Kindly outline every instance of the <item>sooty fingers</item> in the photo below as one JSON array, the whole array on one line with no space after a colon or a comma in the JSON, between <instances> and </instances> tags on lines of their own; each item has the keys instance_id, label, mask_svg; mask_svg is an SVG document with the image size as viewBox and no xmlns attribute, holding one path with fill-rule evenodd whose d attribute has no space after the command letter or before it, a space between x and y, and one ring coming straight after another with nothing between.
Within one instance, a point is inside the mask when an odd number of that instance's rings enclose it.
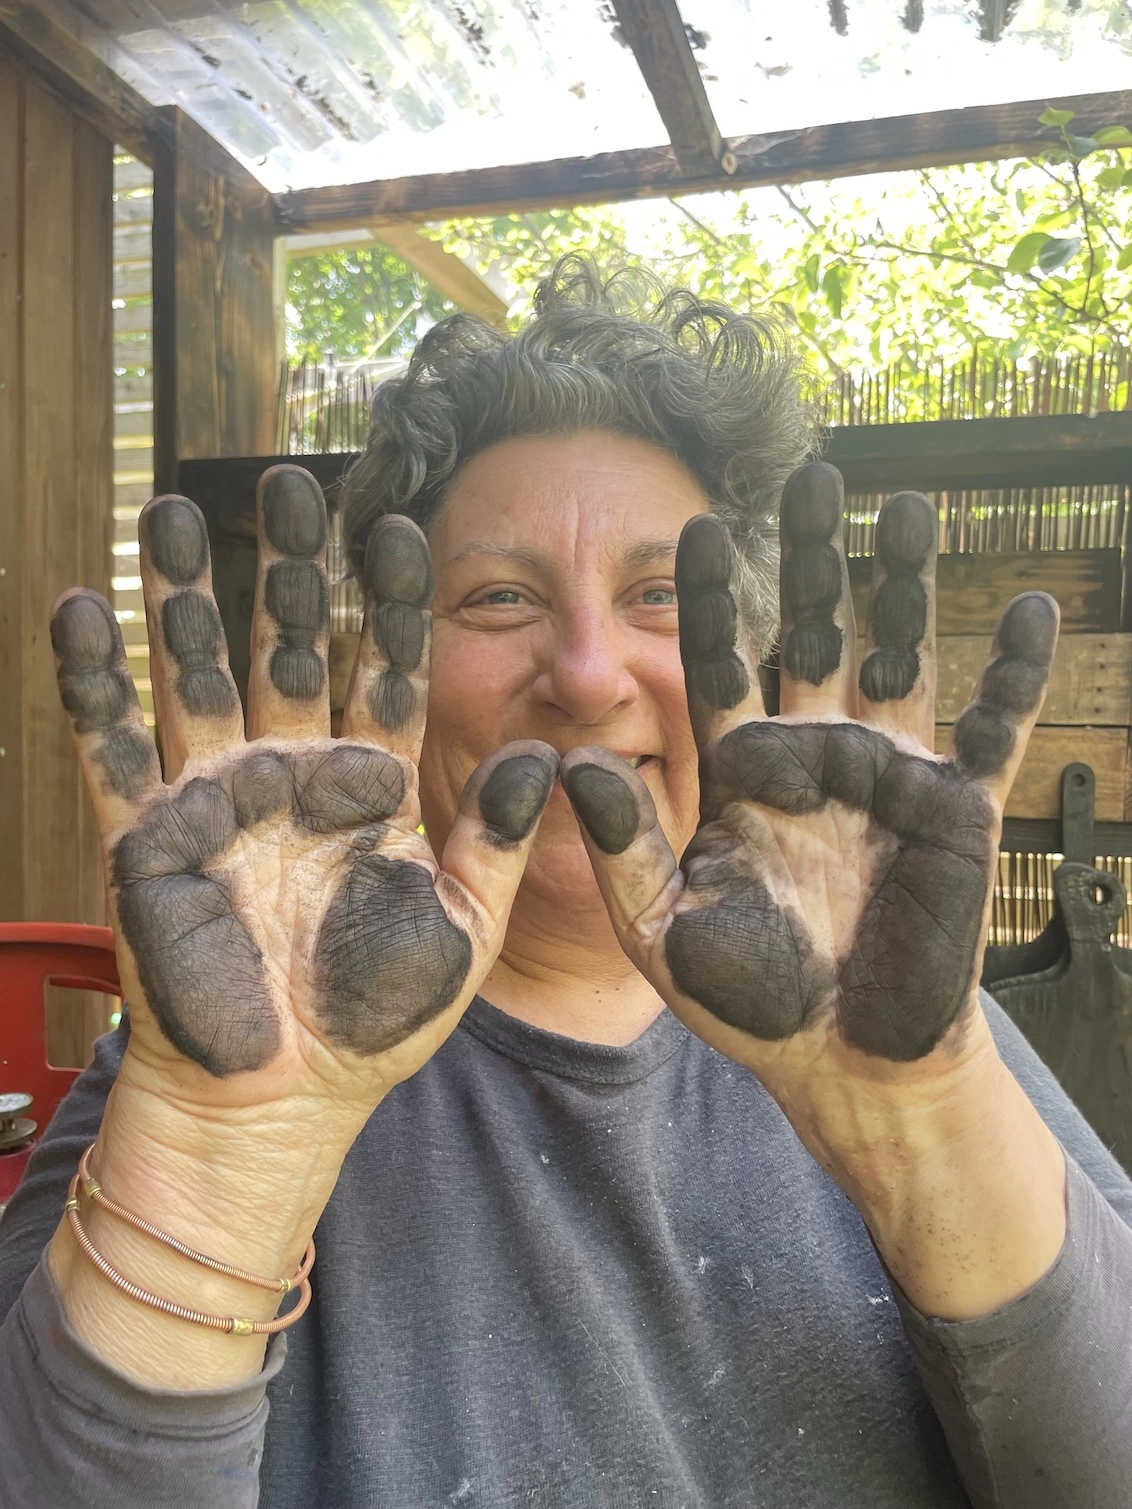
<instances>
[{"instance_id":1,"label":"sooty fingers","mask_svg":"<svg viewBox=\"0 0 1132 1509\"><path fill-rule=\"evenodd\" d=\"M422 711L418 694L411 679L414 673L427 673L431 639L431 608L433 596L433 572L428 546L417 527L399 516L387 516L377 521L367 543L363 571L368 608L368 624L375 652L385 664L371 689L370 712L379 726L395 732L414 722Z\"/></svg>"},{"instance_id":2,"label":"sooty fingers","mask_svg":"<svg viewBox=\"0 0 1132 1509\"><path fill-rule=\"evenodd\" d=\"M617 773L593 763L580 763L570 767L563 776L563 784L576 813L592 840L604 854L615 855L623 853L635 839L642 826L642 816L637 799L627 782Z\"/></svg>"},{"instance_id":3,"label":"sooty fingers","mask_svg":"<svg viewBox=\"0 0 1132 1509\"><path fill-rule=\"evenodd\" d=\"M155 498L141 513L140 535L151 562L163 579L178 590L161 601L161 622L164 645L176 668L173 690L187 713L201 717L229 717L238 712L238 697L229 672L220 662L227 655L220 615L205 581L209 560L207 528L201 511L190 500L172 494Z\"/></svg>"},{"instance_id":4,"label":"sooty fingers","mask_svg":"<svg viewBox=\"0 0 1132 1509\"><path fill-rule=\"evenodd\" d=\"M209 563L207 530L202 513L189 499L174 495L163 495L154 499L143 511L140 522L143 541L156 568L171 585L185 587L196 583L204 573Z\"/></svg>"},{"instance_id":5,"label":"sooty fingers","mask_svg":"<svg viewBox=\"0 0 1132 1509\"><path fill-rule=\"evenodd\" d=\"M503 849L513 848L527 837L546 805L557 773L557 759L528 753L513 756L500 762L489 774L478 795L478 803L486 837L493 846Z\"/></svg>"},{"instance_id":6,"label":"sooty fingers","mask_svg":"<svg viewBox=\"0 0 1132 1509\"><path fill-rule=\"evenodd\" d=\"M285 557L308 560L319 554L325 545L327 534L325 503L321 490L311 474L298 466L282 465L272 468L261 477L260 490L264 532L269 543Z\"/></svg>"},{"instance_id":7,"label":"sooty fingers","mask_svg":"<svg viewBox=\"0 0 1132 1509\"><path fill-rule=\"evenodd\" d=\"M311 701L322 693L327 675L325 659L316 647L316 641L329 632L330 622L328 586L324 570L313 561L283 560L272 564L267 570L264 588L264 606L278 627L279 641L271 654L270 675L273 684L282 695L304 701Z\"/></svg>"},{"instance_id":8,"label":"sooty fingers","mask_svg":"<svg viewBox=\"0 0 1132 1509\"><path fill-rule=\"evenodd\" d=\"M955 724L953 737L957 760L975 777L986 778L1004 770L1015 749L1017 726L1037 713L1043 697L1057 641L1058 611L1053 599L1042 593L1030 592L1015 598L1004 614L996 638L996 656L985 669L975 701L966 708Z\"/></svg>"},{"instance_id":9,"label":"sooty fingers","mask_svg":"<svg viewBox=\"0 0 1132 1509\"><path fill-rule=\"evenodd\" d=\"M278 629L278 641L271 654L268 672L273 685L282 696L308 702L321 696L327 683L326 662L318 643L330 631L329 590L321 557L327 540L326 510L321 490L311 475L299 467L284 465L269 469L261 479L259 492L263 532L266 541L285 558L269 565L264 578L263 605Z\"/></svg>"},{"instance_id":10,"label":"sooty fingers","mask_svg":"<svg viewBox=\"0 0 1132 1509\"><path fill-rule=\"evenodd\" d=\"M91 751L109 789L130 800L160 779L154 742L133 721L138 702L127 667L120 631L110 606L96 593L80 592L65 598L51 621L51 639L56 658L60 697L78 735L97 735Z\"/></svg>"},{"instance_id":11,"label":"sooty fingers","mask_svg":"<svg viewBox=\"0 0 1132 1509\"><path fill-rule=\"evenodd\" d=\"M213 599L202 592L188 589L165 599L162 605L162 629L166 647L177 666L176 692L187 711L193 715L223 717L237 711L236 692L229 673L218 664L224 645L224 634L219 612Z\"/></svg>"},{"instance_id":12,"label":"sooty fingers","mask_svg":"<svg viewBox=\"0 0 1132 1509\"><path fill-rule=\"evenodd\" d=\"M842 528L844 490L840 473L828 463L815 462L798 469L788 480L782 493L781 528L783 547L781 586L784 614L790 625L781 654L781 665L793 679L819 686L840 667L844 634L834 618L843 594L843 564L836 544Z\"/></svg>"},{"instance_id":13,"label":"sooty fingers","mask_svg":"<svg viewBox=\"0 0 1132 1509\"><path fill-rule=\"evenodd\" d=\"M737 651L738 613L730 585L734 549L725 524L711 514L696 517L684 526L678 547L675 571L677 591L680 645L688 693L710 710L726 710L739 705L750 692L750 679L745 663Z\"/></svg>"},{"instance_id":14,"label":"sooty fingers","mask_svg":"<svg viewBox=\"0 0 1132 1509\"><path fill-rule=\"evenodd\" d=\"M933 567L937 548L938 520L934 506L920 493L904 492L887 500L878 518L875 535L875 559L880 572L870 606L872 648L862 664L858 683L864 696L875 703L907 697L915 687L920 671L920 649L928 629L928 598L922 575Z\"/></svg>"}]
</instances>

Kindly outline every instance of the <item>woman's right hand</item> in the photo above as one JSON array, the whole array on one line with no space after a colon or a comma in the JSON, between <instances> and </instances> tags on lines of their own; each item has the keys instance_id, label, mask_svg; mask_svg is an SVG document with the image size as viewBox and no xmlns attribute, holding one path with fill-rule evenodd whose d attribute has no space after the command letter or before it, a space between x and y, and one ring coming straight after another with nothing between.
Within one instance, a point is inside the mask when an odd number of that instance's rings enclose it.
<instances>
[{"instance_id":1,"label":"woman's right hand","mask_svg":"<svg viewBox=\"0 0 1132 1509\"><path fill-rule=\"evenodd\" d=\"M99 825L122 985L130 1007L131 1035L95 1164L109 1194L128 1205L141 1163L191 1157L227 1208L219 1239L243 1211L262 1224L254 1190L270 1193L280 1175L292 1189L302 1168L319 1169L308 1201L299 1199L280 1252L306 1239L352 1141L387 1091L426 1062L453 1029L501 949L512 902L559 762L549 745L511 743L474 772L439 863L421 832L416 766L425 720L433 574L425 537L403 517L378 520L365 557L365 624L339 739L331 738L327 662L330 623L324 502L313 477L293 465L266 472L257 491L259 562L253 624L247 737L214 597L204 519L185 498L156 497L141 514L140 541L155 706L165 763L164 779L131 682L118 624L105 599L81 588L62 595L51 619L60 685Z\"/></svg>"},{"instance_id":2,"label":"woman's right hand","mask_svg":"<svg viewBox=\"0 0 1132 1509\"><path fill-rule=\"evenodd\" d=\"M340 739L329 738L329 595L325 565L326 517L321 491L307 472L285 465L267 472L259 487L259 568L254 617L248 740L212 591L206 528L199 510L184 498L156 497L140 516L140 539L155 701L167 768L165 784L131 684L117 622L103 598L81 589L63 595L51 621L60 682L102 835L119 966L131 1017L131 1053L148 1078L182 1106L245 1108L290 1096L372 1109L390 1087L418 1069L450 1032L497 955L534 829L557 772L557 755L545 744L509 745L483 764L472 779L440 864L421 833L416 768L426 708L432 575L427 543L414 523L392 516L378 521L366 551L366 618Z\"/></svg>"}]
</instances>

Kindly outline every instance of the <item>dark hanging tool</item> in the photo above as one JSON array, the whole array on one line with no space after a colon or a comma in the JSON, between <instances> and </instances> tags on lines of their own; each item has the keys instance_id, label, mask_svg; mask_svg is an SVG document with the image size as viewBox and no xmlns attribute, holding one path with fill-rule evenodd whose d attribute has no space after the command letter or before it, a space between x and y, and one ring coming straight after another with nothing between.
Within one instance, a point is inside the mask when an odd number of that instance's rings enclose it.
<instances>
[{"instance_id":1,"label":"dark hanging tool","mask_svg":"<svg viewBox=\"0 0 1132 1509\"><path fill-rule=\"evenodd\" d=\"M1095 779L1089 766L1078 763L1065 768L1062 785L1064 859L1053 874L1054 912L1050 924L1030 944L988 949L981 982L1011 1016L1118 1159L1132 1171L1132 950L1115 947L1110 940L1126 908L1126 888L1116 875L1094 868L1093 822Z\"/></svg>"}]
</instances>

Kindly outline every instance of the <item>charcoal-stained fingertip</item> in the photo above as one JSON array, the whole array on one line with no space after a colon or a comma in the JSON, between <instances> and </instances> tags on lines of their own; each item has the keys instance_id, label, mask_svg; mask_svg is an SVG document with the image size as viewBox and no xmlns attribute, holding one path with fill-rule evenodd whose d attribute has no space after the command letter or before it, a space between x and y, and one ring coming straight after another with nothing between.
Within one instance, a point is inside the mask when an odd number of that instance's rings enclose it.
<instances>
[{"instance_id":1,"label":"charcoal-stained fingertip","mask_svg":"<svg viewBox=\"0 0 1132 1509\"><path fill-rule=\"evenodd\" d=\"M511 848L526 839L544 809L557 774L558 760L549 752L544 755L529 753L515 755L501 761L489 774L478 795L478 804L489 840L502 848Z\"/></svg>"},{"instance_id":2,"label":"charcoal-stained fingertip","mask_svg":"<svg viewBox=\"0 0 1132 1509\"><path fill-rule=\"evenodd\" d=\"M575 812L593 841L604 854L617 855L627 849L637 836L641 826L641 812L637 798L625 780L616 773L596 764L580 763L568 768L563 774L563 784Z\"/></svg>"},{"instance_id":3,"label":"charcoal-stained fingertip","mask_svg":"<svg viewBox=\"0 0 1132 1509\"><path fill-rule=\"evenodd\" d=\"M877 518L874 546L876 558L887 571L922 571L936 549L938 536L938 516L934 505L921 493L908 491L895 494L886 501Z\"/></svg>"},{"instance_id":4,"label":"charcoal-stained fingertip","mask_svg":"<svg viewBox=\"0 0 1132 1509\"><path fill-rule=\"evenodd\" d=\"M1058 636L1059 612L1055 600L1047 594L1040 592L1028 592L1018 596L1008 605L1000 624L997 637L1000 654L1049 665L1052 660Z\"/></svg>"},{"instance_id":5,"label":"charcoal-stained fingertip","mask_svg":"<svg viewBox=\"0 0 1132 1509\"><path fill-rule=\"evenodd\" d=\"M321 489L312 475L303 468L292 465L282 465L269 469L260 479L259 488L264 534L271 545L283 555L295 558L310 558L318 554L325 545L327 531L325 505Z\"/></svg>"},{"instance_id":6,"label":"charcoal-stained fingertip","mask_svg":"<svg viewBox=\"0 0 1132 1509\"><path fill-rule=\"evenodd\" d=\"M399 515L387 515L376 521L367 540L363 569L365 590L377 603L394 602L406 604L419 609L431 608L434 587L433 570L428 544L418 527L409 520Z\"/></svg>"},{"instance_id":7,"label":"charcoal-stained fingertip","mask_svg":"<svg viewBox=\"0 0 1132 1509\"><path fill-rule=\"evenodd\" d=\"M730 581L734 551L729 530L721 519L710 513L697 516L683 526L678 545L675 567L676 584L678 597L717 588L727 588Z\"/></svg>"},{"instance_id":8,"label":"charcoal-stained fingertip","mask_svg":"<svg viewBox=\"0 0 1132 1509\"><path fill-rule=\"evenodd\" d=\"M192 501L182 496L170 494L156 497L144 508L139 521L139 532L153 564L166 580L176 586L189 586L198 581L208 565L209 551L207 528L202 513Z\"/></svg>"},{"instance_id":9,"label":"charcoal-stained fingertip","mask_svg":"<svg viewBox=\"0 0 1132 1509\"><path fill-rule=\"evenodd\" d=\"M781 505L781 530L788 544L796 548L830 542L841 527L844 507L844 486L840 472L829 463L811 462L799 468L788 478L783 490Z\"/></svg>"}]
</instances>

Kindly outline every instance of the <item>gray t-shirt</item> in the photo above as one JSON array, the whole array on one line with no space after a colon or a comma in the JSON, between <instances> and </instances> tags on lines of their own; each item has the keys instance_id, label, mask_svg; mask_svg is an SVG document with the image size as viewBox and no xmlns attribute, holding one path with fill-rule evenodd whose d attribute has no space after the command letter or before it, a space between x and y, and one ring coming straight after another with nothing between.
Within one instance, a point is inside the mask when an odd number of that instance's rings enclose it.
<instances>
[{"instance_id":1,"label":"gray t-shirt","mask_svg":"<svg viewBox=\"0 0 1132 1509\"><path fill-rule=\"evenodd\" d=\"M379 1107L352 1149L318 1231L313 1306L296 1328L271 1343L262 1377L237 1389L189 1394L140 1389L98 1362L70 1332L40 1255L58 1220L80 1151L94 1137L125 1041L124 1029L100 1042L96 1060L61 1107L0 1227L0 1385L0 1502L9 1509L443 1509L959 1509L1117 1509L1132 1502L1132 1230L1132 1187L998 1007L987 1006L1003 1054L1071 1156L1069 1239L1052 1272L1013 1305L974 1323L933 1323L895 1293L855 1209L805 1151L756 1079L704 1046L666 1012L630 1047L588 1045L534 1029L477 1000L441 1052Z\"/></svg>"}]
</instances>

